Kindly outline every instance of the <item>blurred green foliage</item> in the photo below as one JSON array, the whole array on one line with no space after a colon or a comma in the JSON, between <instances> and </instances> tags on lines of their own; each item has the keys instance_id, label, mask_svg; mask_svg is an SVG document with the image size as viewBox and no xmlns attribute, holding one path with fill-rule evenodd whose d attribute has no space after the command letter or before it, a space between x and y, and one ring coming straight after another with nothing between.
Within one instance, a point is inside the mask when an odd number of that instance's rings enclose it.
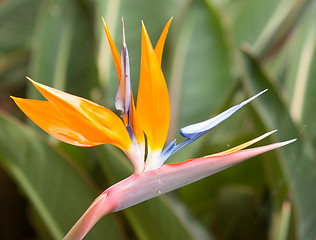
<instances>
[{"instance_id":1,"label":"blurred green foliage","mask_svg":"<svg viewBox=\"0 0 316 240\"><path fill-rule=\"evenodd\" d=\"M178 152L169 162L176 162L216 152L241 143L273 129L280 130L269 140L265 140L260 144L297 138L298 141L282 149L260 156L173 192L105 217L87 235L86 239L176 239L315 239L316 235L316 153L316 97L314 93L316 89L316 0L163 0L159 1L137 0L89 0L0 0L0 187L0 239L61 239L99 193L112 184L131 174L132 168L125 156L117 149L111 146L102 146L91 148L79 148L56 141L35 126L22 114L8 96L12 95L37 99L41 97L24 77L29 76L37 81L73 94L87 98L113 109L115 94L118 86L116 73L100 17L105 18L117 46L121 46L120 27L120 17L125 19L126 39L130 55L132 81L134 93L137 89L140 61L141 19L145 24L154 45L170 16L174 17L166 44L162 67L169 89L172 114L168 139L181 138L177 132L180 127L203 120L266 88L268 92L183 151Z\"/></svg>"}]
</instances>

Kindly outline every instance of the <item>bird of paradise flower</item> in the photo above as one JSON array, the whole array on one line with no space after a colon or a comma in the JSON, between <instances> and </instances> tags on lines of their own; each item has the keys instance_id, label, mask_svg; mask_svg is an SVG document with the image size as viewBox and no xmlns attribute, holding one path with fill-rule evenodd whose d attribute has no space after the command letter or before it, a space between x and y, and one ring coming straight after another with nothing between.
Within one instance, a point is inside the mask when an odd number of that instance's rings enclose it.
<instances>
[{"instance_id":1,"label":"bird of paradise flower","mask_svg":"<svg viewBox=\"0 0 316 240\"><path fill-rule=\"evenodd\" d=\"M113 57L119 81L119 87L115 101L116 110L121 110L123 121L110 110L86 99L72 95L36 82L27 77L48 101L43 101L11 97L22 111L41 128L61 141L78 146L87 147L110 143L121 149L131 161L135 169L134 174L112 186L99 195L68 233L64 239L82 239L99 219L106 214L124 209L133 205L181 187L213 174L247 159L263 153L283 146L295 141L295 139L246 150L242 150L275 132L271 131L243 144L222 152L173 164L164 164L164 162L179 150L196 140L237 111L242 107L266 91L266 89L245 101L208 120L182 128L179 133L186 139L177 145L176 139L164 147L168 132L170 117L170 107L168 90L161 67L162 54L168 30L172 19L170 19L166 25L154 49L145 28L142 22L141 67L136 107L131 89L129 58L125 40L124 25L122 20L123 47L120 55L113 41L106 24L103 19L105 31Z\"/></svg>"}]
</instances>

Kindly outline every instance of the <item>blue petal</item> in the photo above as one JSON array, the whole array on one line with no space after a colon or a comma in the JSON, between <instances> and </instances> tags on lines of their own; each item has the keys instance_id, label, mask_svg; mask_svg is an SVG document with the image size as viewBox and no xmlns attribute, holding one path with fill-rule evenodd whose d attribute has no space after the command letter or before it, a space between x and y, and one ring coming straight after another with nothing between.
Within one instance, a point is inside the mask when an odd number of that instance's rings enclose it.
<instances>
[{"instance_id":1,"label":"blue petal","mask_svg":"<svg viewBox=\"0 0 316 240\"><path fill-rule=\"evenodd\" d=\"M128 124L126 127L126 128L131 140L133 143L136 142L136 138L134 134L133 127L132 129L131 125Z\"/></svg>"},{"instance_id":2,"label":"blue petal","mask_svg":"<svg viewBox=\"0 0 316 240\"><path fill-rule=\"evenodd\" d=\"M176 140L174 140L168 144L162 151L160 155L158 161L160 166L161 165L171 156L171 155L173 151L176 146Z\"/></svg>"},{"instance_id":3,"label":"blue petal","mask_svg":"<svg viewBox=\"0 0 316 240\"><path fill-rule=\"evenodd\" d=\"M187 138L191 138L200 133L209 131L211 129L220 123L225 120L242 107L259 96L260 95L267 91L267 88L256 95L239 104L234 106L214 117L208 120L198 123L190 125L181 129L180 132L181 135Z\"/></svg>"},{"instance_id":4,"label":"blue petal","mask_svg":"<svg viewBox=\"0 0 316 240\"><path fill-rule=\"evenodd\" d=\"M183 141L179 144L175 146L172 150L171 155L170 153L169 157L171 156L180 150L196 140L202 136L206 133L208 132L206 131L202 132L201 132L193 136L192 138L188 138Z\"/></svg>"},{"instance_id":5,"label":"blue petal","mask_svg":"<svg viewBox=\"0 0 316 240\"><path fill-rule=\"evenodd\" d=\"M180 132L181 135L187 138L179 144L175 146L172 150L172 151L168 157L169 157L175 153L196 140L202 136L206 133L211 129L229 117L234 113L240 109L242 107L262 94L267 91L267 88L256 95L250 98L239 104L232 107L220 114L208 120L198 123L190 125L181 129Z\"/></svg>"}]
</instances>

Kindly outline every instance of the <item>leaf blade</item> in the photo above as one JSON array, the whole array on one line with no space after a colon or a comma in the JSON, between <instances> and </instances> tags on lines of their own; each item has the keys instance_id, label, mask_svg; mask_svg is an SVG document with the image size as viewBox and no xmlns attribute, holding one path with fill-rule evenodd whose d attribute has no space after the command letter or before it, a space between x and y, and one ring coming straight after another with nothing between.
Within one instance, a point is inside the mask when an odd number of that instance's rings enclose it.
<instances>
[{"instance_id":1,"label":"leaf blade","mask_svg":"<svg viewBox=\"0 0 316 240\"><path fill-rule=\"evenodd\" d=\"M34 206L54 239L61 239L85 209L93 200L97 192L95 187L83 172L78 171L77 167L72 164L67 157L58 150L50 146L28 129L24 127L8 116L0 114L0 128L2 133L0 137L0 162L9 173L15 181L23 190L27 197ZM92 239L99 238L106 235L113 239L121 238L121 234L111 216L109 216L88 236ZM76 205L72 204L75 199Z\"/></svg>"}]
</instances>

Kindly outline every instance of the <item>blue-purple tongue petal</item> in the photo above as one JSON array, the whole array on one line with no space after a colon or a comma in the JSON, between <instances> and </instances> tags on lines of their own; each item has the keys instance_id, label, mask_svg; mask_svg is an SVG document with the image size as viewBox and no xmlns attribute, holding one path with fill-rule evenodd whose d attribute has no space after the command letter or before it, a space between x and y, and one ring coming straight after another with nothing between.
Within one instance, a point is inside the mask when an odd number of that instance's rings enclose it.
<instances>
[{"instance_id":1,"label":"blue-purple tongue petal","mask_svg":"<svg viewBox=\"0 0 316 240\"><path fill-rule=\"evenodd\" d=\"M121 110L125 112L120 117L124 117L129 111L131 99L131 87L130 74L129 57L128 52L125 41L125 34L123 20L122 21L122 25L123 43L123 47L121 51L121 78L118 91L115 100L115 106L117 110Z\"/></svg>"},{"instance_id":2,"label":"blue-purple tongue petal","mask_svg":"<svg viewBox=\"0 0 316 240\"><path fill-rule=\"evenodd\" d=\"M162 151L160 155L158 161L160 166L161 165L170 157L170 156L176 146L176 140L174 140L170 142Z\"/></svg>"},{"instance_id":3,"label":"blue-purple tongue petal","mask_svg":"<svg viewBox=\"0 0 316 240\"><path fill-rule=\"evenodd\" d=\"M250 98L239 104L234 106L214 117L205 121L187 126L183 128L180 130L180 134L184 137L188 138L192 138L196 135L208 131L220 123L225 120L237 111L242 107L259 96L260 95L267 91L267 88L256 95Z\"/></svg>"}]
</instances>

